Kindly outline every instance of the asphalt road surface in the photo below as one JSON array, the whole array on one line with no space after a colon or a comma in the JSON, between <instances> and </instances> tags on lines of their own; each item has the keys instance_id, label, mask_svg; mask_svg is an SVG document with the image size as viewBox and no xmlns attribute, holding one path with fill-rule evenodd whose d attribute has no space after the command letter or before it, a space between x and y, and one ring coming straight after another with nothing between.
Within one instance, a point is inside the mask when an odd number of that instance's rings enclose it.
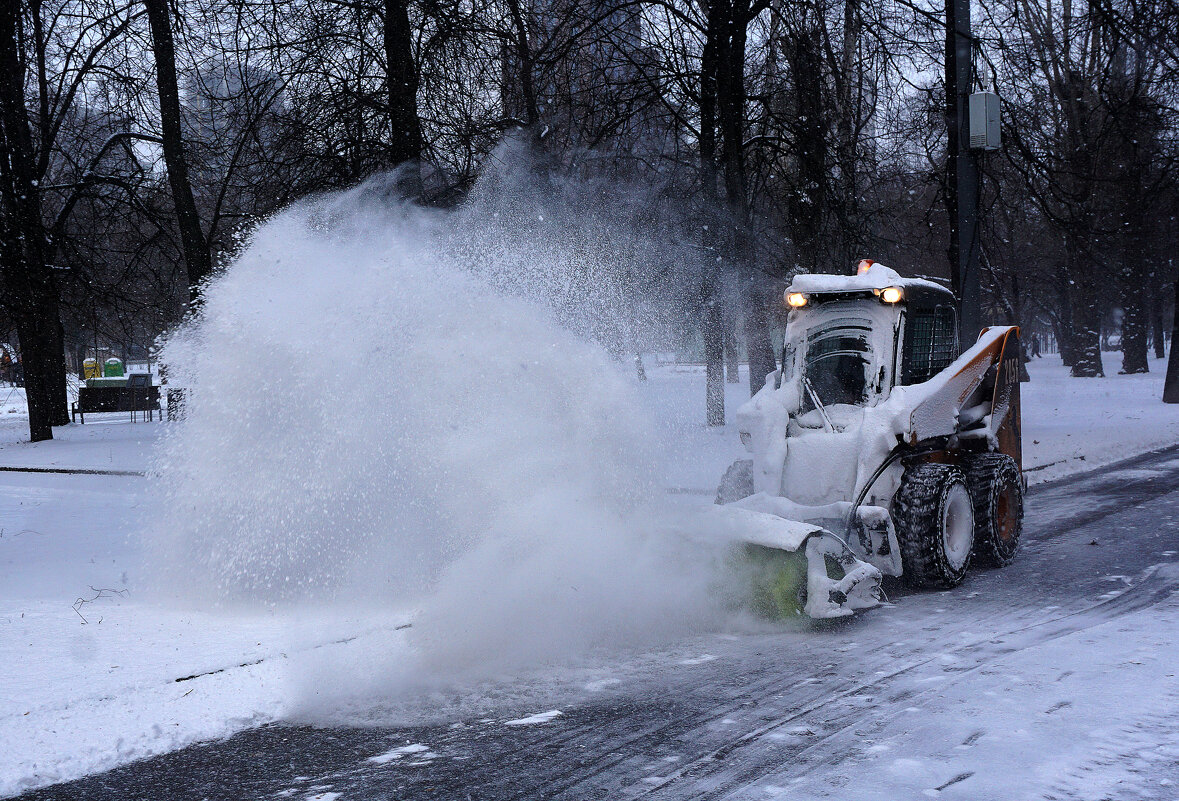
<instances>
[{"instance_id":1,"label":"asphalt road surface","mask_svg":"<svg viewBox=\"0 0 1179 801\"><path fill-rule=\"evenodd\" d=\"M833 626L717 635L672 652L637 657L624 669L628 679L617 687L563 699L560 718L541 725L508 726L497 720L450 717L418 725L362 727L267 726L21 796L26 801L57 799L324 799L689 799L734 798L772 776L778 786L820 775L830 782L844 764L854 774L854 750L847 741L885 728L898 709L920 703L924 678L985 670L1014 654L1171 600L1177 584L1148 570L1179 552L1179 525L1161 522L1179 518L1179 449L1152 452L1106 469L1033 488L1027 498L1024 550L1014 565L1000 570L976 570L952 592L906 593L893 587L892 605ZM375 763L370 758L404 744L427 744ZM1111 592L1111 576L1124 577L1121 592ZM521 706L521 715L543 710ZM963 636L981 630L992 637Z\"/></svg>"}]
</instances>

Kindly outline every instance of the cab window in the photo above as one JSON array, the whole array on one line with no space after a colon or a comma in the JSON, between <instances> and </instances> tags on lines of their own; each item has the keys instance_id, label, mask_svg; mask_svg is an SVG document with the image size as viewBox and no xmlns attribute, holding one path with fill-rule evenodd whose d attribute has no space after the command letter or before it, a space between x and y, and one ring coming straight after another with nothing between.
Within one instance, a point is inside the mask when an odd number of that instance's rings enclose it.
<instances>
[{"instance_id":1,"label":"cab window","mask_svg":"<svg viewBox=\"0 0 1179 801\"><path fill-rule=\"evenodd\" d=\"M954 309L949 306L938 306L933 308L911 308L907 310L904 347L902 362L902 384L909 385L927 381L954 361L958 354L957 329Z\"/></svg>"},{"instance_id":2,"label":"cab window","mask_svg":"<svg viewBox=\"0 0 1179 801\"><path fill-rule=\"evenodd\" d=\"M869 321L845 318L830 321L808 332L803 372L824 406L840 404L861 405L867 400L869 391L869 372L872 362L872 352L869 340L871 329ZM808 398L804 397L804 406L813 407Z\"/></svg>"}]
</instances>

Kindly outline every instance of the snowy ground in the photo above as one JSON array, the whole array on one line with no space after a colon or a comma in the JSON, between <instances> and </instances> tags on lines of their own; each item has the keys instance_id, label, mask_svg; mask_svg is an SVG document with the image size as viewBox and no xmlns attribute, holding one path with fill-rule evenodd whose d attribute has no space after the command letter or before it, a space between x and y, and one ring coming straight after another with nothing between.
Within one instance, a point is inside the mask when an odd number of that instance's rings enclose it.
<instances>
[{"instance_id":1,"label":"snowy ground","mask_svg":"<svg viewBox=\"0 0 1179 801\"><path fill-rule=\"evenodd\" d=\"M700 635L672 647L553 672L541 670L475 690L479 707L463 709L447 692L431 692L426 704L436 713L417 722L375 721L360 727L279 726L255 728L228 739L130 765L100 776L31 793L27 801L130 801L162 798L236 799L525 798L723 799L808 798L888 800L939 796L964 801L1026 799L1102 801L1174 798L1179 762L1173 639L1179 583L1179 449L1169 448L1124 465L1037 489L1029 498L1029 516L1038 526L1021 559L1003 571L974 571L955 592L903 594L893 604L837 626L797 630L782 626ZM364 651L355 640L334 656L336 665L359 669Z\"/></svg>"},{"instance_id":2,"label":"snowy ground","mask_svg":"<svg viewBox=\"0 0 1179 801\"><path fill-rule=\"evenodd\" d=\"M311 661L325 649L355 649L370 637L388 647L404 617L341 621L294 620L280 612L253 616L183 612L155 607L139 597L136 527L144 479L134 476L0 472L0 701L0 796L69 779L282 718L289 712L291 663ZM1171 644L1179 633L1179 608L1172 597L1144 611L1129 609L1108 620L1090 613L1083 628L1059 624L1046 637L1041 622L1023 630L1002 620L980 621L977 630L953 630L953 639L892 683L896 697L880 708L879 728L847 743L847 767L800 784L798 775L763 781L749 797L783 797L899 798L971 787L963 776L981 771L976 754L1024 765L988 798L1013 798L1028 780L1061 798L1105 797L1105 785L1117 781L1123 797L1168 797L1177 772L1179 725L1171 721L1179 695ZM1179 441L1179 409L1160 403L1163 363L1155 362L1149 375L1075 380L1058 364L1045 360L1032 364L1033 382L1024 385L1025 459L1033 483L1066 475ZM741 452L734 432L701 426L702 372L696 367L653 369L644 388L661 427L668 490L692 502L709 501L718 476ZM53 443L22 443L24 419L0 406L0 466L142 472L162 424L133 424L116 415L57 430ZM906 598L900 612L872 620L884 636L906 640L922 625L916 612L939 613L936 594ZM1171 563L1110 579L1112 593L1143 583L1168 592L1179 576ZM758 742L793 747L817 734L805 720L800 732L774 722ZM503 722L555 726L563 720L542 707ZM711 670L714 654L687 653L676 663ZM743 384L728 386L729 416L748 394ZM1165 505L1150 512L1173 528L1177 511ZM863 767L873 768L873 783L847 782ZM870 695L862 687L839 700L854 706ZM1039 750L1034 769L1026 767L1026 750ZM427 751L403 751L394 763ZM956 743L939 754L930 743ZM647 777L656 789L661 773L651 770ZM1141 785L1141 795L1126 795L1126 788Z\"/></svg>"}]
</instances>

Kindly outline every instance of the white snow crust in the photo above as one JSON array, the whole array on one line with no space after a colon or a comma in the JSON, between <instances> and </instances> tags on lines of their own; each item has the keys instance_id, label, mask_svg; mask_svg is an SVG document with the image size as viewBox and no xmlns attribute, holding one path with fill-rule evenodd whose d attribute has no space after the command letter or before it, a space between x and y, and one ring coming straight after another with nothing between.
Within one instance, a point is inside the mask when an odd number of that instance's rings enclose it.
<instances>
[{"instance_id":1,"label":"white snow crust","mask_svg":"<svg viewBox=\"0 0 1179 801\"><path fill-rule=\"evenodd\" d=\"M504 725L511 726L525 726L541 724L551 722L564 714L559 710L551 710L545 712L537 713L520 718L505 721Z\"/></svg>"},{"instance_id":2,"label":"white snow crust","mask_svg":"<svg viewBox=\"0 0 1179 801\"><path fill-rule=\"evenodd\" d=\"M925 279L903 277L890 268L882 264L875 263L865 273L852 275L822 274L797 274L786 292L815 293L830 293L879 290L892 286L905 287L921 286L945 291L946 287Z\"/></svg>"},{"instance_id":3,"label":"white snow crust","mask_svg":"<svg viewBox=\"0 0 1179 801\"><path fill-rule=\"evenodd\" d=\"M376 764L387 764L394 761L399 760L408 755L420 755L419 758L432 758L438 756L431 752L428 746L418 743L398 747L384 753L368 758L368 762Z\"/></svg>"}]
</instances>

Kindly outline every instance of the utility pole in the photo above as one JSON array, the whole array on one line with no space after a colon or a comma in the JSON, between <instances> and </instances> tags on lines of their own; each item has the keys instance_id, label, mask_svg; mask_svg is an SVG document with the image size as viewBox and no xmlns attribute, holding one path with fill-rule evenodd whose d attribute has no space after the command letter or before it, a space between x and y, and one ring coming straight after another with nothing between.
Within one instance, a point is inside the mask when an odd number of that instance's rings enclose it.
<instances>
[{"instance_id":1,"label":"utility pole","mask_svg":"<svg viewBox=\"0 0 1179 801\"><path fill-rule=\"evenodd\" d=\"M973 38L971 30L971 0L945 0L946 20L946 118L948 133L947 166L947 203L950 220L950 270L952 287L958 299L959 332L962 345L967 348L974 343L982 326L981 294L979 260L979 172L977 155L970 148L969 98L973 87Z\"/></svg>"}]
</instances>

